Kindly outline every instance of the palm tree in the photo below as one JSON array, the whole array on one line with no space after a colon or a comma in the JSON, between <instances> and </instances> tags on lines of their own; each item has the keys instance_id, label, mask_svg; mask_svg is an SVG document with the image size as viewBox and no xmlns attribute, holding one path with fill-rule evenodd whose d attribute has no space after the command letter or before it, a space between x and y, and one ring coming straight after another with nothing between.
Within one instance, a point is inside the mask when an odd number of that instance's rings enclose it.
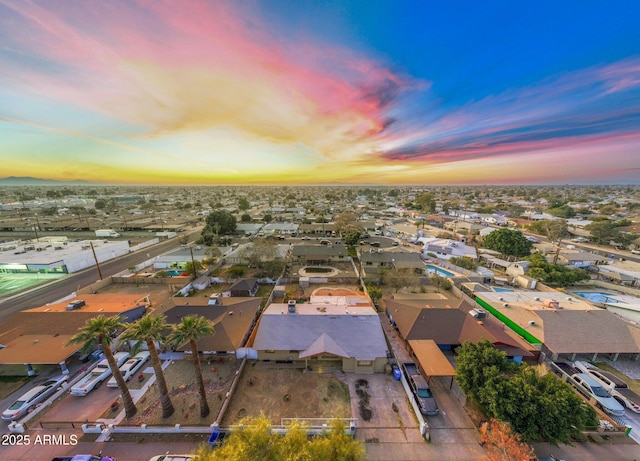
<instances>
[{"instance_id":1,"label":"palm tree","mask_svg":"<svg viewBox=\"0 0 640 461\"><path fill-rule=\"evenodd\" d=\"M192 315L183 317L180 323L173 326L173 331L169 340L174 346L178 347L183 345L188 342L191 348L193 363L200 395L200 411L201 417L206 417L210 412L206 397L202 372L197 344L197 340L205 336L210 336L214 334L214 327L212 322L202 316L196 315Z\"/></svg>"},{"instance_id":2,"label":"palm tree","mask_svg":"<svg viewBox=\"0 0 640 461\"><path fill-rule=\"evenodd\" d=\"M164 341L169 326L165 323L166 316L145 316L129 326L122 336L122 340L136 340L140 342L145 342L150 355L150 360L158 383L162 408L162 412L163 418L169 418L175 411L170 397L161 363L156 346L156 342Z\"/></svg>"},{"instance_id":3,"label":"palm tree","mask_svg":"<svg viewBox=\"0 0 640 461\"><path fill-rule=\"evenodd\" d=\"M99 345L106 358L113 375L120 389L127 418L131 418L136 414L137 410L125 381L114 357L111 347L113 340L113 336L124 326L121 318L117 316L107 317L103 315L98 316L87 320L86 324L72 337L68 344L83 344L83 350L90 350L94 345Z\"/></svg>"}]
</instances>

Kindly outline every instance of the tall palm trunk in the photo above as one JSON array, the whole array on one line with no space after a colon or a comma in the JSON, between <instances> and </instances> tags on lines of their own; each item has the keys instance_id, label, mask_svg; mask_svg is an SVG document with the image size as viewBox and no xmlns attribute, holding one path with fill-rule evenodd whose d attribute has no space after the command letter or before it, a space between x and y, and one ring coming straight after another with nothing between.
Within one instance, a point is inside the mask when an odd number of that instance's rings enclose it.
<instances>
[{"instance_id":1,"label":"tall palm trunk","mask_svg":"<svg viewBox=\"0 0 640 461\"><path fill-rule=\"evenodd\" d=\"M200 360L196 341L192 340L191 339L190 344L192 353L192 357L193 363L195 370L196 378L199 390L200 398L200 413L201 417L205 417L209 415L210 411L207 400L205 391L204 382Z\"/></svg>"},{"instance_id":2,"label":"tall palm trunk","mask_svg":"<svg viewBox=\"0 0 640 461\"><path fill-rule=\"evenodd\" d=\"M101 343L103 352L112 371L112 373L120 389L127 419L131 418L137 413L137 409L124 379L109 345L105 339L102 339Z\"/></svg>"},{"instance_id":3,"label":"tall palm trunk","mask_svg":"<svg viewBox=\"0 0 640 461\"><path fill-rule=\"evenodd\" d=\"M154 340L147 340L146 342L148 350L149 350L151 363L155 374L159 389L162 408L162 418L168 418L173 414L175 410L170 397L160 359L155 344Z\"/></svg>"}]
</instances>

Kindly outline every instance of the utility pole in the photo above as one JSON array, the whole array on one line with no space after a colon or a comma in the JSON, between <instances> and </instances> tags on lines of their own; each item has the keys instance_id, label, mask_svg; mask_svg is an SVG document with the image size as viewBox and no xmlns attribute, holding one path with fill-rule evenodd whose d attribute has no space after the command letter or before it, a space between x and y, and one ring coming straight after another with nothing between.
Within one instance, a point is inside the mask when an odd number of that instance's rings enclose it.
<instances>
[{"instance_id":1,"label":"utility pole","mask_svg":"<svg viewBox=\"0 0 640 461\"><path fill-rule=\"evenodd\" d=\"M193 248L191 245L189 248L190 250L192 262L193 272L193 280L195 281L197 277L197 269L193 253Z\"/></svg>"},{"instance_id":2,"label":"utility pole","mask_svg":"<svg viewBox=\"0 0 640 461\"><path fill-rule=\"evenodd\" d=\"M103 280L103 276L101 270L98 260L95 250L94 245L93 247L93 242L90 242L90 244L93 254L96 264L97 269L99 274L100 280Z\"/></svg>"}]
</instances>

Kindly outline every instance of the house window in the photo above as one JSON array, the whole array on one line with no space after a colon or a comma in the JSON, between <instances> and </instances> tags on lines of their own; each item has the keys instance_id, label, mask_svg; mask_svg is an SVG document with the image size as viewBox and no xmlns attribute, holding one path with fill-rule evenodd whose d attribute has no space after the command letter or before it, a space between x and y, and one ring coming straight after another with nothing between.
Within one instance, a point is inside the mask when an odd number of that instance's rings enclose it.
<instances>
[{"instance_id":1,"label":"house window","mask_svg":"<svg viewBox=\"0 0 640 461\"><path fill-rule=\"evenodd\" d=\"M370 366L372 365L372 361L368 360L360 360L358 361L357 362L357 366Z\"/></svg>"},{"instance_id":2,"label":"house window","mask_svg":"<svg viewBox=\"0 0 640 461\"><path fill-rule=\"evenodd\" d=\"M265 350L265 353L275 353L275 350Z\"/></svg>"},{"instance_id":3,"label":"house window","mask_svg":"<svg viewBox=\"0 0 640 461\"><path fill-rule=\"evenodd\" d=\"M374 264L370 261L367 261L365 265L367 266L371 266Z\"/></svg>"}]
</instances>

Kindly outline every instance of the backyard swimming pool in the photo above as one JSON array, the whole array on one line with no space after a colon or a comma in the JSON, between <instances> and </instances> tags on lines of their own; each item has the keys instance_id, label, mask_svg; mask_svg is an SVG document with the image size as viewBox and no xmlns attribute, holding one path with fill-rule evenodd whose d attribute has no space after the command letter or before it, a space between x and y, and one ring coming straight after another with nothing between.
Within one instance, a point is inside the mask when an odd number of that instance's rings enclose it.
<instances>
[{"instance_id":1,"label":"backyard swimming pool","mask_svg":"<svg viewBox=\"0 0 640 461\"><path fill-rule=\"evenodd\" d=\"M515 290L503 288L497 287L493 287L493 291L496 292L512 292Z\"/></svg>"},{"instance_id":2,"label":"backyard swimming pool","mask_svg":"<svg viewBox=\"0 0 640 461\"><path fill-rule=\"evenodd\" d=\"M595 303L615 303L619 301L611 298L611 296L615 296L614 294L603 292L572 292L576 295Z\"/></svg>"},{"instance_id":3,"label":"backyard swimming pool","mask_svg":"<svg viewBox=\"0 0 640 461\"><path fill-rule=\"evenodd\" d=\"M173 269L168 271L167 271L169 276L174 277L180 276L186 271L183 269Z\"/></svg>"},{"instance_id":4,"label":"backyard swimming pool","mask_svg":"<svg viewBox=\"0 0 640 461\"><path fill-rule=\"evenodd\" d=\"M436 273L439 275L447 277L455 277L455 274L451 272L447 271L436 266L430 265L426 265L427 270L432 273Z\"/></svg>"}]
</instances>

